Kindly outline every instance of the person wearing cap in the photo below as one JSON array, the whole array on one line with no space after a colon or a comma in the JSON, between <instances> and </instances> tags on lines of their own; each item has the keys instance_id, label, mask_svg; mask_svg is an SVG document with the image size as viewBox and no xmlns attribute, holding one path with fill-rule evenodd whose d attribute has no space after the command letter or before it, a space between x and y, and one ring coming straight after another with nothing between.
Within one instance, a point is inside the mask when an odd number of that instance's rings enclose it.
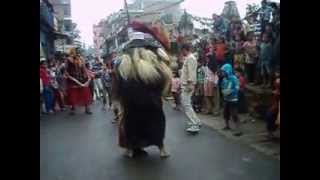
<instances>
[{"instance_id":1,"label":"person wearing cap","mask_svg":"<svg viewBox=\"0 0 320 180\"><path fill-rule=\"evenodd\" d=\"M152 35L156 41L160 42L163 47L167 50L166 42L168 42L160 27L151 27L139 22L132 22L130 25L134 31L139 31L139 33L129 35L130 41L124 49L124 53L119 57L119 61L115 65L115 78L112 85L113 93L113 97L120 102L121 110L121 116L119 124L119 146L126 149L125 155L131 158L140 155L147 155L147 152L143 149L149 146L158 146L161 158L165 158L169 156L164 144L166 122L163 107L162 97L170 90L171 75L171 71L169 67L170 58L162 48L151 41L145 41L143 33L147 33ZM156 32L154 29L161 30Z\"/></svg>"}]
</instances>

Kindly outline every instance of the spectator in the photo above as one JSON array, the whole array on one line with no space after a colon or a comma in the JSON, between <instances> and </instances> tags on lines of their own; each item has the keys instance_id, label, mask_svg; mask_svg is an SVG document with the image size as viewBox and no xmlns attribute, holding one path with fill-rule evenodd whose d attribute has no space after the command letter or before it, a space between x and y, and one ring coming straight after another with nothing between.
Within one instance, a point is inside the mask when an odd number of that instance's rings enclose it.
<instances>
[{"instance_id":1,"label":"spectator","mask_svg":"<svg viewBox=\"0 0 320 180\"><path fill-rule=\"evenodd\" d=\"M273 13L273 9L268 5L267 0L262 0L261 4L261 8L259 13L260 17L262 32L266 32L265 31L266 24L270 22L272 11Z\"/></svg>"},{"instance_id":2,"label":"spectator","mask_svg":"<svg viewBox=\"0 0 320 180\"><path fill-rule=\"evenodd\" d=\"M256 66L256 60L258 56L257 45L257 43L255 39L254 40L254 36L253 32L249 32L247 37L247 41L243 44L243 47L245 51L245 68L247 79L249 83L249 84L253 84L255 77L254 77Z\"/></svg>"},{"instance_id":3,"label":"spectator","mask_svg":"<svg viewBox=\"0 0 320 180\"><path fill-rule=\"evenodd\" d=\"M88 63L85 63L86 71L88 75L91 79L94 79L95 78L95 74L91 69L90 63L86 62ZM94 91L95 93L94 85L94 81L92 81L94 80L90 81L89 86L91 97L94 98Z\"/></svg>"},{"instance_id":4,"label":"spectator","mask_svg":"<svg viewBox=\"0 0 320 180\"><path fill-rule=\"evenodd\" d=\"M262 42L260 46L260 61L261 75L263 82L262 87L267 87L272 86L271 83L271 70L272 52L271 36L270 34L264 33L262 37Z\"/></svg>"},{"instance_id":5,"label":"spectator","mask_svg":"<svg viewBox=\"0 0 320 180\"><path fill-rule=\"evenodd\" d=\"M224 99L224 117L226 125L224 129L225 130L231 130L229 122L230 118L231 117L235 123L236 127L234 135L236 136L240 136L243 134L240 130L240 122L238 118L238 99L239 85L239 81L232 71L232 67L230 64L226 64L221 67L221 76L222 82L221 86Z\"/></svg>"},{"instance_id":6,"label":"spectator","mask_svg":"<svg viewBox=\"0 0 320 180\"><path fill-rule=\"evenodd\" d=\"M215 47L215 55L216 61L218 65L218 67L221 67L225 62L226 55L227 51L227 45L225 44L225 40L222 38L221 38L217 40L217 44L216 42L214 49Z\"/></svg>"},{"instance_id":7,"label":"spectator","mask_svg":"<svg viewBox=\"0 0 320 180\"><path fill-rule=\"evenodd\" d=\"M65 106L63 101L63 97L60 90L60 86L58 82L58 80L60 75L58 71L58 62L57 62L51 67L50 71L51 75L51 82L54 94L54 105L58 105L59 109L59 110L63 111L65 110Z\"/></svg>"},{"instance_id":8,"label":"spectator","mask_svg":"<svg viewBox=\"0 0 320 180\"><path fill-rule=\"evenodd\" d=\"M53 114L54 112L54 96L50 81L51 78L49 72L45 63L45 59L44 58L40 60L40 77L42 81L43 87L43 95L46 112L45 113Z\"/></svg>"},{"instance_id":9,"label":"spectator","mask_svg":"<svg viewBox=\"0 0 320 180\"><path fill-rule=\"evenodd\" d=\"M106 103L107 99L106 96L108 96L108 100L109 108L110 110L112 106L111 94L112 82L111 72L112 70L106 66L104 66L104 70L102 74L103 90L104 90L103 93L103 109L105 109L105 106L107 102Z\"/></svg>"},{"instance_id":10,"label":"spectator","mask_svg":"<svg viewBox=\"0 0 320 180\"><path fill-rule=\"evenodd\" d=\"M173 76L171 86L171 92L173 96L174 100L174 108L175 110L179 110L180 102L181 85L180 79L178 73L179 72L173 72Z\"/></svg>"},{"instance_id":11,"label":"spectator","mask_svg":"<svg viewBox=\"0 0 320 180\"><path fill-rule=\"evenodd\" d=\"M100 58L95 58L95 60L92 66L92 71L95 75L95 77L93 81L94 85L94 94L97 100L98 99L103 98L103 87L101 79L101 73L98 72L102 72L103 67L103 63L98 59Z\"/></svg>"},{"instance_id":12,"label":"spectator","mask_svg":"<svg viewBox=\"0 0 320 180\"><path fill-rule=\"evenodd\" d=\"M199 64L198 62L197 75L197 82L194 95L194 110L197 112L201 112L202 110L203 99L204 93L204 80L205 76L204 67L202 61Z\"/></svg>"},{"instance_id":13,"label":"spectator","mask_svg":"<svg viewBox=\"0 0 320 180\"><path fill-rule=\"evenodd\" d=\"M192 106L191 103L191 97L195 89L197 72L197 61L191 52L191 46L187 44L183 44L185 45L182 45L182 53L184 57L183 67L182 68L181 73L182 93L181 95L182 99L182 103L184 107L185 112L188 118L188 125L189 127L185 130L188 132L196 133L200 131L201 122L194 111Z\"/></svg>"},{"instance_id":14,"label":"spectator","mask_svg":"<svg viewBox=\"0 0 320 180\"><path fill-rule=\"evenodd\" d=\"M233 65L234 69L238 69L239 68L243 70L244 70L245 63L245 59L244 52L242 47L244 42L243 41L240 36L241 35L237 35L235 36L234 49L234 63Z\"/></svg>"},{"instance_id":15,"label":"spectator","mask_svg":"<svg viewBox=\"0 0 320 180\"><path fill-rule=\"evenodd\" d=\"M258 14L254 13L249 17L249 28L247 32L247 37L248 35L248 33L252 31L253 33L253 35L258 36L262 35L261 34L262 29L261 28L261 23L257 21L257 15Z\"/></svg>"},{"instance_id":16,"label":"spectator","mask_svg":"<svg viewBox=\"0 0 320 180\"><path fill-rule=\"evenodd\" d=\"M246 99L245 94L245 87L246 83L245 78L244 78L242 69L239 68L235 70L235 73L239 81L239 94L238 105L238 109L239 113L247 113L248 111Z\"/></svg>"},{"instance_id":17,"label":"spectator","mask_svg":"<svg viewBox=\"0 0 320 180\"><path fill-rule=\"evenodd\" d=\"M66 99L66 78L65 74L66 68L65 70L66 64L66 59L63 59L60 63L57 68L57 78L58 88L60 89L58 89L61 100L61 103L63 106L64 107L63 110L65 109Z\"/></svg>"},{"instance_id":18,"label":"spectator","mask_svg":"<svg viewBox=\"0 0 320 180\"><path fill-rule=\"evenodd\" d=\"M206 107L206 109L205 113L208 114L212 114L214 101L213 96L214 98L214 91L215 73L217 66L216 68L216 64L214 64L215 60L213 55L208 55L207 58L207 62L205 67L204 68L205 75L204 84L204 95ZM211 61L213 62L210 62Z\"/></svg>"},{"instance_id":19,"label":"spectator","mask_svg":"<svg viewBox=\"0 0 320 180\"><path fill-rule=\"evenodd\" d=\"M267 23L265 29L265 33L266 33L272 38L270 40L272 44L275 42L276 38L276 34L274 30L273 25L272 23Z\"/></svg>"},{"instance_id":20,"label":"spectator","mask_svg":"<svg viewBox=\"0 0 320 180\"><path fill-rule=\"evenodd\" d=\"M273 139L274 138L274 134L273 133L276 129L277 128L276 125L277 116L279 112L280 93L280 72L278 71L275 72L275 77L273 94L270 108L268 109L266 113L265 118L267 125L268 137L269 139Z\"/></svg>"}]
</instances>

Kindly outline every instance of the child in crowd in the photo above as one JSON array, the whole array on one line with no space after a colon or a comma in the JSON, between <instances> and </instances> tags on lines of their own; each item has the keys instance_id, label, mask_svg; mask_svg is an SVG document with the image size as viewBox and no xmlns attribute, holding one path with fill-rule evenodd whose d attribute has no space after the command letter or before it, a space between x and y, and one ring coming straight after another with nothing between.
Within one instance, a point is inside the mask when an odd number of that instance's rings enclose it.
<instances>
[{"instance_id":1,"label":"child in crowd","mask_svg":"<svg viewBox=\"0 0 320 180\"><path fill-rule=\"evenodd\" d=\"M58 105L59 109L59 110L64 111L66 110L65 105L63 91L62 93L63 85L64 73L62 70L62 73L60 67L61 63L60 61L58 64L57 62L55 66L51 68L52 84L53 89L54 93L55 105Z\"/></svg>"},{"instance_id":2,"label":"child in crowd","mask_svg":"<svg viewBox=\"0 0 320 180\"><path fill-rule=\"evenodd\" d=\"M239 113L246 113L248 112L247 107L247 105L244 91L245 91L246 80L245 79L243 75L243 72L241 68L237 68L239 69L235 69L235 73L236 75L239 80L239 94L238 105L238 109Z\"/></svg>"},{"instance_id":3,"label":"child in crowd","mask_svg":"<svg viewBox=\"0 0 320 180\"><path fill-rule=\"evenodd\" d=\"M263 33L261 45L260 43L260 66L262 81L262 87L270 87L271 85L271 68L272 52L271 35L267 33Z\"/></svg>"},{"instance_id":4,"label":"child in crowd","mask_svg":"<svg viewBox=\"0 0 320 180\"><path fill-rule=\"evenodd\" d=\"M257 42L255 38L254 39L254 34L251 30L251 32L248 32L247 39L247 40L243 45L243 46L245 53L245 68L247 79L249 83L249 84L253 84L255 79L256 61L256 60L258 56L257 46Z\"/></svg>"},{"instance_id":5,"label":"child in crowd","mask_svg":"<svg viewBox=\"0 0 320 180\"><path fill-rule=\"evenodd\" d=\"M204 81L205 75L203 62L199 62L201 63L198 63L197 74L197 83L195 89L194 96L194 100L193 107L196 113L197 111L197 113L201 112L202 108L204 92Z\"/></svg>"},{"instance_id":6,"label":"child in crowd","mask_svg":"<svg viewBox=\"0 0 320 180\"><path fill-rule=\"evenodd\" d=\"M214 55L211 54L206 57L206 61L207 61L206 65L204 68L204 76L205 74L204 83L204 95L206 106L206 114L211 114L213 110L214 99L213 99L215 92L214 93L215 74L216 68L217 70L216 64L212 64L215 62Z\"/></svg>"},{"instance_id":7,"label":"child in crowd","mask_svg":"<svg viewBox=\"0 0 320 180\"><path fill-rule=\"evenodd\" d=\"M54 97L54 110L57 110L56 105L60 106L59 107L59 110L62 110L64 108L62 104L61 99L59 92L59 86L56 78L57 78L56 68L55 67L51 67L50 72L51 80L50 78L51 85L52 91L53 89Z\"/></svg>"},{"instance_id":8,"label":"child in crowd","mask_svg":"<svg viewBox=\"0 0 320 180\"><path fill-rule=\"evenodd\" d=\"M40 77L42 81L43 87L43 93L42 93L45 106L46 111L44 112L46 113L53 114L54 112L54 94L52 89L51 80L51 75L48 68L47 67L46 61L43 57L40 61Z\"/></svg>"},{"instance_id":9,"label":"child in crowd","mask_svg":"<svg viewBox=\"0 0 320 180\"><path fill-rule=\"evenodd\" d=\"M274 137L273 133L276 129L276 122L279 111L280 93L280 72L278 69L275 73L274 87L272 99L271 104L271 106L267 111L265 118L267 124L268 138L273 139Z\"/></svg>"},{"instance_id":10,"label":"child in crowd","mask_svg":"<svg viewBox=\"0 0 320 180\"><path fill-rule=\"evenodd\" d=\"M63 58L61 62L59 64L57 70L57 80L59 88L59 92L61 99L61 103L64 108L62 109L65 110L66 106L66 79L67 81L66 72L66 61L68 60Z\"/></svg>"},{"instance_id":11,"label":"child in crowd","mask_svg":"<svg viewBox=\"0 0 320 180\"><path fill-rule=\"evenodd\" d=\"M171 90L174 100L174 108L175 110L179 110L180 103L180 99L181 85L180 79L178 73L179 72L173 72L173 76L172 81Z\"/></svg>"},{"instance_id":12,"label":"child in crowd","mask_svg":"<svg viewBox=\"0 0 320 180\"><path fill-rule=\"evenodd\" d=\"M268 23L266 24L265 33L267 33L270 37L271 39L269 40L273 43L274 43L276 39L276 33L274 31L273 24L272 23Z\"/></svg>"},{"instance_id":13,"label":"child in crowd","mask_svg":"<svg viewBox=\"0 0 320 180\"><path fill-rule=\"evenodd\" d=\"M239 69L244 70L244 63L245 59L243 49L242 47L244 42L242 40L240 35L236 35L234 41L235 39L234 46L234 65L233 63L234 69L236 69L241 68Z\"/></svg>"},{"instance_id":14,"label":"child in crowd","mask_svg":"<svg viewBox=\"0 0 320 180\"><path fill-rule=\"evenodd\" d=\"M94 79L95 78L95 74L92 70L91 72L91 66L89 62L88 61L85 65L86 69L86 71L88 75L91 79ZM93 98L93 99L95 98L94 95L94 81L90 81L89 86L90 91L91 95Z\"/></svg>"},{"instance_id":15,"label":"child in crowd","mask_svg":"<svg viewBox=\"0 0 320 180\"><path fill-rule=\"evenodd\" d=\"M226 56L225 56L227 52L227 46L224 40L224 38L220 37L222 38L219 38L214 46L215 56L218 66L221 67L225 62L225 60Z\"/></svg>"},{"instance_id":16,"label":"child in crowd","mask_svg":"<svg viewBox=\"0 0 320 180\"><path fill-rule=\"evenodd\" d=\"M240 130L240 122L238 116L238 101L239 85L239 81L237 77L233 74L232 66L230 64L226 64L221 67L221 72L219 73L221 80L222 78L221 87L224 100L224 117L226 125L224 129L225 130L231 130L229 122L230 118L232 118L235 123L235 127L236 127L234 135L236 136L240 136L243 134Z\"/></svg>"}]
</instances>

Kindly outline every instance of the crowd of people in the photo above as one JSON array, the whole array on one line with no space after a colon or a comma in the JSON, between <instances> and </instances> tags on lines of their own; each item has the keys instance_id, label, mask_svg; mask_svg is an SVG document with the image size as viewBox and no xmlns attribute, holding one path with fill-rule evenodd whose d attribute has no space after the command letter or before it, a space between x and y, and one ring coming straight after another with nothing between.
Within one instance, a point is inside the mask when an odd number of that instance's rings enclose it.
<instances>
[{"instance_id":1,"label":"crowd of people","mask_svg":"<svg viewBox=\"0 0 320 180\"><path fill-rule=\"evenodd\" d=\"M102 101L102 109L106 110L106 107L108 103L108 108L113 110L115 115L113 123L117 121L119 117L119 111L117 107L112 105L112 99L111 90L113 74L112 63L107 63L109 64L104 63L97 58L91 63L79 55L72 49L70 53L58 58L47 59L43 58L40 59L40 115L47 114L53 114L60 111L65 111L68 107L70 110L70 115L74 115L77 106L84 107L86 114L93 114L89 107L95 99ZM112 62L115 60L115 53L114 53Z\"/></svg>"},{"instance_id":2,"label":"crowd of people","mask_svg":"<svg viewBox=\"0 0 320 180\"><path fill-rule=\"evenodd\" d=\"M279 41L280 37L279 28L280 22L278 5L271 11L270 7L263 4L258 21L254 15L249 17L251 22L247 24L241 21L233 21L229 22L219 15L212 15L215 22L213 35L208 39L201 39L199 43L182 42L179 46L179 53L177 57L178 68L169 69L172 58L166 53L170 50L170 42L163 28L157 24L150 24L134 21L129 24L136 33L143 33L151 35L156 43L151 42L139 36L132 36L128 44L118 57L114 52L109 61L102 62L97 58L91 63L80 55L73 49L63 57L51 60L40 59L40 108L42 114L53 114L58 111L70 110L70 115L74 115L77 107L82 106L88 115L92 114L90 106L94 100L101 100L101 107L112 109L114 113L114 122L118 124L119 146L126 149L126 155L130 157L147 153L142 149L152 145L158 146L161 158L170 157L164 144L166 122L163 107L163 97L167 95L169 90L174 98L174 110L180 110L182 106L187 118L186 131L192 133L199 133L202 123L197 113L202 112L209 114L219 115L223 106L224 130L231 130L230 120L234 120L235 126L234 136L239 136L243 134L239 120L238 113L246 113L248 109L248 103L246 99L246 84L255 84L265 88L273 88L272 102L265 115L269 137L273 138L273 133L280 124L280 92ZM273 12L273 19L267 18Z\"/></svg>"},{"instance_id":3,"label":"crowd of people","mask_svg":"<svg viewBox=\"0 0 320 180\"><path fill-rule=\"evenodd\" d=\"M235 135L241 135L238 113L248 113L248 103L246 99L246 86L251 85L266 89L273 89L273 98L270 106L264 116L267 123L267 129L271 139L275 130L280 124L279 112L280 96L280 61L279 57L280 29L280 6L271 5L266 3L266 1L262 1L262 8L257 12L253 13L243 21L229 21L223 17L215 14L213 15L214 23L214 32L210 38L201 39L198 43L191 45L191 43L182 43L178 57L178 68L173 70L174 76L172 80L172 94L174 98L174 109L178 110L182 103L187 116L194 124L186 131L199 132L199 121L193 111L197 113L202 112L206 114L210 114L219 115L222 105L224 110L225 130L230 130L229 121L230 117L235 121L236 127ZM186 78L186 74L194 88L188 92L191 97L190 103L186 102L185 93Z\"/></svg>"}]
</instances>

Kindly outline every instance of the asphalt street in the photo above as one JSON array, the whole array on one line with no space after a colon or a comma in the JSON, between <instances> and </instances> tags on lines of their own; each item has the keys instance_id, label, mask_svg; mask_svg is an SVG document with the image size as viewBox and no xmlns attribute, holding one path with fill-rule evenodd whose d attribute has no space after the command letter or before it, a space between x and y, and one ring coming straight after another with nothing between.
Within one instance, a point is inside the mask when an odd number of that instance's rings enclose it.
<instances>
[{"instance_id":1,"label":"asphalt street","mask_svg":"<svg viewBox=\"0 0 320 180\"><path fill-rule=\"evenodd\" d=\"M71 116L66 112L60 112L55 115L51 115L45 116L40 119L40 180L152 180L232 180L276 180L280 179L280 162L253 149L236 141L228 139L209 127L204 125L198 135L191 135L185 132L185 122L186 118L183 113L172 109L168 104L164 105L167 122L165 143L171 155L168 159L160 159L158 148L152 147L145 149L149 152L149 156L135 159L129 159L123 156L124 150L118 147L117 142L117 126L111 123L113 117L111 110L102 111L100 102L96 102L92 107L93 115L85 115L82 109L78 109L76 115Z\"/></svg>"}]
</instances>

